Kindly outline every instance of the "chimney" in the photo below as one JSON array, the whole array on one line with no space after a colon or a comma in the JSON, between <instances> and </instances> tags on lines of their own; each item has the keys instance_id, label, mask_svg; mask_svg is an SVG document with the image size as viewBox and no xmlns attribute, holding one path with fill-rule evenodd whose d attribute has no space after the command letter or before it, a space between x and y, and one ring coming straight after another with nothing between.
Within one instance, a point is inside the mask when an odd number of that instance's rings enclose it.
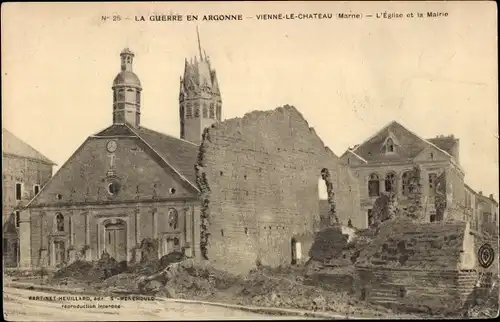
<instances>
[{"instance_id":1,"label":"chimney","mask_svg":"<svg viewBox=\"0 0 500 322\"><path fill-rule=\"evenodd\" d=\"M493 194L490 194L489 197L490 199L494 200L494 198Z\"/></svg>"},{"instance_id":2,"label":"chimney","mask_svg":"<svg viewBox=\"0 0 500 322\"><path fill-rule=\"evenodd\" d=\"M484 194L482 193L484 192L480 191L477 193L481 196Z\"/></svg>"}]
</instances>

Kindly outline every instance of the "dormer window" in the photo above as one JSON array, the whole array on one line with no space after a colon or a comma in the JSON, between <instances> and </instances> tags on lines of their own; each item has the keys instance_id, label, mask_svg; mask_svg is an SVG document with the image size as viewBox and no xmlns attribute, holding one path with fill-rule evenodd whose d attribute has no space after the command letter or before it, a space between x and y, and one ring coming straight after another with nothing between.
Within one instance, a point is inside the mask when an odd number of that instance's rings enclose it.
<instances>
[{"instance_id":1,"label":"dormer window","mask_svg":"<svg viewBox=\"0 0 500 322\"><path fill-rule=\"evenodd\" d=\"M389 153L394 152L394 142L390 137L386 142L386 152Z\"/></svg>"}]
</instances>

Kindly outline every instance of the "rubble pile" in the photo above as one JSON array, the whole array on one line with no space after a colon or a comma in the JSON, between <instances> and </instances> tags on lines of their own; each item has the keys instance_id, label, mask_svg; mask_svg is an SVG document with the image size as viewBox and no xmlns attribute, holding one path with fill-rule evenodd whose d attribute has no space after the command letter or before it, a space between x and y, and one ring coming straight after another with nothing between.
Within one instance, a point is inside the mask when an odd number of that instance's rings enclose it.
<instances>
[{"instance_id":1,"label":"rubble pile","mask_svg":"<svg viewBox=\"0 0 500 322\"><path fill-rule=\"evenodd\" d=\"M347 244L348 236L342 233L341 227L339 226L325 229L317 233L315 240L310 250L309 254L311 259L317 261L327 261L333 259L343 258L343 251Z\"/></svg>"},{"instance_id":2,"label":"rubble pile","mask_svg":"<svg viewBox=\"0 0 500 322\"><path fill-rule=\"evenodd\" d=\"M497 279L490 288L483 292L487 294L478 294L474 304L468 309L467 316L470 318L493 318L498 315L499 309L499 295L500 297L498 282L498 276Z\"/></svg>"},{"instance_id":3,"label":"rubble pile","mask_svg":"<svg viewBox=\"0 0 500 322\"><path fill-rule=\"evenodd\" d=\"M142 277L142 274L126 273L122 273L120 274L114 275L104 280L99 286L100 289L112 292L131 293L140 293L140 292L137 286Z\"/></svg>"},{"instance_id":4,"label":"rubble pile","mask_svg":"<svg viewBox=\"0 0 500 322\"><path fill-rule=\"evenodd\" d=\"M78 260L67 266L63 267L54 273L50 280L52 283L61 284L66 284L70 281L77 281L91 283L98 283L103 281L112 276L120 274L127 270L127 265L126 261L118 262L114 259L107 256L103 256L97 261L93 262Z\"/></svg>"},{"instance_id":5,"label":"rubble pile","mask_svg":"<svg viewBox=\"0 0 500 322\"><path fill-rule=\"evenodd\" d=\"M241 304L248 305L268 307L280 307L319 311L331 311L344 314L360 314L365 313L368 308L365 303L361 303L354 297L345 292L340 291L334 292L330 292L313 285L309 286L304 284L296 277L288 278L281 276L270 276L261 270L257 270L250 273L245 280L242 288L238 295Z\"/></svg>"},{"instance_id":6,"label":"rubble pile","mask_svg":"<svg viewBox=\"0 0 500 322\"><path fill-rule=\"evenodd\" d=\"M192 259L188 259L183 261L172 263L162 270L152 275L143 278L139 283L138 287L141 293L163 295L169 297L200 299L204 299L213 295L219 290L224 290L229 288L237 283L238 278L224 271L219 270L213 267L209 261L203 260L197 261Z\"/></svg>"},{"instance_id":7,"label":"rubble pile","mask_svg":"<svg viewBox=\"0 0 500 322\"><path fill-rule=\"evenodd\" d=\"M363 248L356 261L356 266L369 267L404 268L423 270L453 270L459 263L464 239L465 223L442 222L438 224L432 223L424 223L426 224L415 223L410 220L402 218L384 222L380 226L377 235L368 246Z\"/></svg>"}]
</instances>

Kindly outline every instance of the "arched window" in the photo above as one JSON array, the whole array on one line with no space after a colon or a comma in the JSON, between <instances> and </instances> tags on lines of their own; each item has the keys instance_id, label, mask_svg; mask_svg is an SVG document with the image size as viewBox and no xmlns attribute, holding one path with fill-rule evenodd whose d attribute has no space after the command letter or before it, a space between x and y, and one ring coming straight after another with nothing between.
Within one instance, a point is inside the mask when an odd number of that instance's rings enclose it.
<instances>
[{"instance_id":1,"label":"arched window","mask_svg":"<svg viewBox=\"0 0 500 322\"><path fill-rule=\"evenodd\" d=\"M203 104L203 118L207 118L208 116L208 112L207 105L205 104Z\"/></svg>"},{"instance_id":2,"label":"arched window","mask_svg":"<svg viewBox=\"0 0 500 322\"><path fill-rule=\"evenodd\" d=\"M56 216L56 230L59 232L64 232L64 217L61 213L57 213Z\"/></svg>"},{"instance_id":3,"label":"arched window","mask_svg":"<svg viewBox=\"0 0 500 322\"><path fill-rule=\"evenodd\" d=\"M328 198L328 194L326 184L324 180L320 177L318 179L318 194L319 200L327 200Z\"/></svg>"},{"instance_id":4,"label":"arched window","mask_svg":"<svg viewBox=\"0 0 500 322\"><path fill-rule=\"evenodd\" d=\"M178 228L178 212L174 209L170 209L168 215L168 223L170 228L175 230L176 229Z\"/></svg>"},{"instance_id":5,"label":"arched window","mask_svg":"<svg viewBox=\"0 0 500 322\"><path fill-rule=\"evenodd\" d=\"M200 114L199 105L195 105L194 108L194 116L195 118L199 118L200 116Z\"/></svg>"},{"instance_id":6,"label":"arched window","mask_svg":"<svg viewBox=\"0 0 500 322\"><path fill-rule=\"evenodd\" d=\"M408 196L411 192L410 177L410 173L411 172L407 171L402 174L402 193L404 196Z\"/></svg>"},{"instance_id":7,"label":"arched window","mask_svg":"<svg viewBox=\"0 0 500 322\"><path fill-rule=\"evenodd\" d=\"M394 152L394 143L392 139L390 137L386 142L386 152Z\"/></svg>"},{"instance_id":8,"label":"arched window","mask_svg":"<svg viewBox=\"0 0 500 322\"><path fill-rule=\"evenodd\" d=\"M140 92L141 91L136 91L136 103L139 104L140 104L141 97Z\"/></svg>"},{"instance_id":9,"label":"arched window","mask_svg":"<svg viewBox=\"0 0 500 322\"><path fill-rule=\"evenodd\" d=\"M370 175L368 186L369 194L370 198L371 197L379 196L380 192L379 187L380 189L379 176L375 173L374 173Z\"/></svg>"},{"instance_id":10,"label":"arched window","mask_svg":"<svg viewBox=\"0 0 500 322\"><path fill-rule=\"evenodd\" d=\"M385 191L387 192L391 192L395 191L396 178L394 173L389 173L386 175L385 182Z\"/></svg>"}]
</instances>

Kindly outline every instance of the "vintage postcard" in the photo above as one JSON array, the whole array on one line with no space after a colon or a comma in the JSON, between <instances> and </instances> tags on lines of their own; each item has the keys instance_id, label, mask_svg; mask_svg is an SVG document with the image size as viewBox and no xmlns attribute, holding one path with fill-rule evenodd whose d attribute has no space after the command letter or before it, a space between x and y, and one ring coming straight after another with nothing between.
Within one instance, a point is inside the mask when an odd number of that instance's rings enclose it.
<instances>
[{"instance_id":1,"label":"vintage postcard","mask_svg":"<svg viewBox=\"0 0 500 322\"><path fill-rule=\"evenodd\" d=\"M495 2L317 2L3 3L1 12L3 259L3 315L7 321L118 321L260 319L361 319L496 318L499 305L499 216L497 7Z\"/></svg>"}]
</instances>

